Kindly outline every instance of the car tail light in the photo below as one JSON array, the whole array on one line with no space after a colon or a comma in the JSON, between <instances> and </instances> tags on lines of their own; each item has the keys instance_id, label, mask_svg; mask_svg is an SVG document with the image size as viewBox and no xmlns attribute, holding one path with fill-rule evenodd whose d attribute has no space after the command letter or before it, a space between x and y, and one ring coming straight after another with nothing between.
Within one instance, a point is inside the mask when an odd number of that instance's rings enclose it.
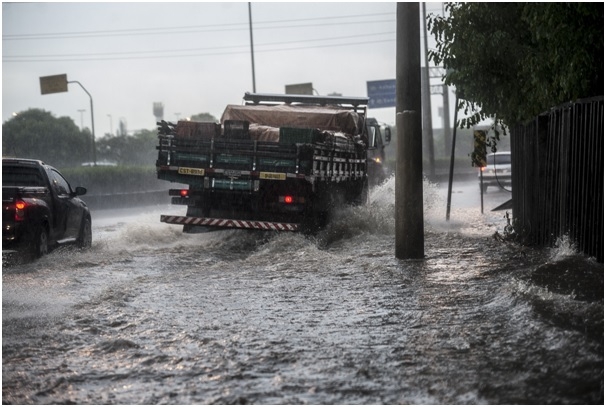
<instances>
[{"instance_id":1,"label":"car tail light","mask_svg":"<svg viewBox=\"0 0 606 407\"><path fill-rule=\"evenodd\" d=\"M25 218L25 210L27 206L26 202L22 201L17 201L15 204L15 221L23 221Z\"/></svg>"},{"instance_id":2,"label":"car tail light","mask_svg":"<svg viewBox=\"0 0 606 407\"><path fill-rule=\"evenodd\" d=\"M293 197L291 196L285 196L284 199L284 203L288 204L292 204L293 202Z\"/></svg>"}]
</instances>

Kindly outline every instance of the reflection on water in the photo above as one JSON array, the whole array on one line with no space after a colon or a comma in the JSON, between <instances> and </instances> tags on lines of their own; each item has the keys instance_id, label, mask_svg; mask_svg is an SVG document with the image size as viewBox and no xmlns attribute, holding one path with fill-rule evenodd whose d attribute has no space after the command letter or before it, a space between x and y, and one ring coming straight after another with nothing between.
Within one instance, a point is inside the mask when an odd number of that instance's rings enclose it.
<instances>
[{"instance_id":1,"label":"reflection on water","mask_svg":"<svg viewBox=\"0 0 606 407\"><path fill-rule=\"evenodd\" d=\"M538 284L537 268L555 261L556 269L575 255L534 250L494 240L491 235L505 226L504 213L479 213L476 207L455 206L449 223L444 221L444 189L426 183L425 218L426 258L422 261L401 261L394 258L393 179L372 191L370 206L340 210L327 229L314 238L298 235L231 230L184 236L178 227L159 223L160 208L121 219L102 218L94 225L96 238L91 252L54 253L35 263L3 270L3 403L158 404L231 404L236 403L277 404L579 404L603 402L603 300L583 301ZM601 322L602 338L594 336Z\"/></svg>"}]
</instances>

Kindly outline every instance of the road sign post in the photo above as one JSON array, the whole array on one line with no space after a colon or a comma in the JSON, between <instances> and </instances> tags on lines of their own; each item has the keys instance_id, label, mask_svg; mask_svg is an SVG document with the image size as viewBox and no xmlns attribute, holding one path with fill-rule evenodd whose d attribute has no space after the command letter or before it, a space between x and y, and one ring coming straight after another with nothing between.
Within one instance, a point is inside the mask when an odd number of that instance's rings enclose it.
<instances>
[{"instance_id":1,"label":"road sign post","mask_svg":"<svg viewBox=\"0 0 606 407\"><path fill-rule=\"evenodd\" d=\"M90 98L91 116L92 148L93 162L96 167L96 147L95 138L94 119L93 100L91 95L79 81L67 81L67 74L62 74L56 75L41 77L40 78L41 95L56 93L67 92L69 83L76 83L83 89Z\"/></svg>"}]
</instances>

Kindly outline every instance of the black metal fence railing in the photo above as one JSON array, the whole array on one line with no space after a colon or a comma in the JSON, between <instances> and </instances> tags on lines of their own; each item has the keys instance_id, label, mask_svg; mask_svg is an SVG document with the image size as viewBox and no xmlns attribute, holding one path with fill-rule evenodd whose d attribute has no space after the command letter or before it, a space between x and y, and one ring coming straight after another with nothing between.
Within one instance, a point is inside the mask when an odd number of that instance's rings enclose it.
<instances>
[{"instance_id":1,"label":"black metal fence railing","mask_svg":"<svg viewBox=\"0 0 606 407\"><path fill-rule=\"evenodd\" d=\"M512 169L513 227L523 244L551 246L560 237L567 235L580 252L594 257L603 264L604 246L604 125L603 96L579 101L560 106L543 115L537 117L527 125L519 125L511 129Z\"/></svg>"}]
</instances>

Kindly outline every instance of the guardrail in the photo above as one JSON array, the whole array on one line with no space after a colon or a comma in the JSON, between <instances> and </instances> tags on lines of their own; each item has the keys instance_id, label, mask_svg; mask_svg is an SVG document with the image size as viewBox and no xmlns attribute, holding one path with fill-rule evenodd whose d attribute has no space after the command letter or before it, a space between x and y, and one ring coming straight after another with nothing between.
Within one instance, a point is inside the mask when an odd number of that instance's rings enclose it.
<instances>
[{"instance_id":1,"label":"guardrail","mask_svg":"<svg viewBox=\"0 0 606 407\"><path fill-rule=\"evenodd\" d=\"M148 191L125 193L94 195L84 195L82 199L92 210L133 207L160 204L170 204L170 197L168 193L168 189L164 190Z\"/></svg>"}]
</instances>

